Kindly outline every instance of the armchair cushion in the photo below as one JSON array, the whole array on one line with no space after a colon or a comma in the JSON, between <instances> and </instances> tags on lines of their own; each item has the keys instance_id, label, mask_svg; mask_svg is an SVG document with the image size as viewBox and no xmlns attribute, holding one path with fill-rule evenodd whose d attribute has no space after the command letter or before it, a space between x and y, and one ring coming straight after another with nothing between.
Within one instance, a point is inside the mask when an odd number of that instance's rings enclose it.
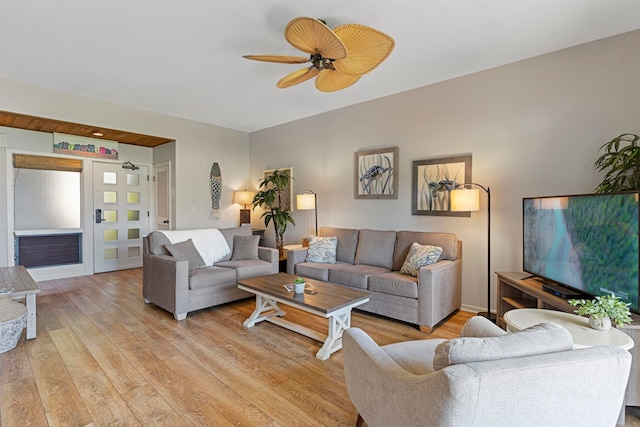
<instances>
[{"instance_id":1,"label":"armchair cushion","mask_svg":"<svg viewBox=\"0 0 640 427\"><path fill-rule=\"evenodd\" d=\"M168 244L165 246L167 250L173 257L189 261L189 270L205 266L205 262L193 243L192 238L187 240L173 244Z\"/></svg>"},{"instance_id":2,"label":"armchair cushion","mask_svg":"<svg viewBox=\"0 0 640 427\"><path fill-rule=\"evenodd\" d=\"M247 236L235 235L233 237L233 252L230 260L258 260L258 249L260 236L256 235Z\"/></svg>"},{"instance_id":3,"label":"armchair cushion","mask_svg":"<svg viewBox=\"0 0 640 427\"><path fill-rule=\"evenodd\" d=\"M500 359L529 356L573 349L573 339L569 332L560 325L553 323L543 323L514 333L485 338L471 337L458 338L446 341L438 345L433 360L433 366L436 371L451 365L488 361Z\"/></svg>"}]
</instances>

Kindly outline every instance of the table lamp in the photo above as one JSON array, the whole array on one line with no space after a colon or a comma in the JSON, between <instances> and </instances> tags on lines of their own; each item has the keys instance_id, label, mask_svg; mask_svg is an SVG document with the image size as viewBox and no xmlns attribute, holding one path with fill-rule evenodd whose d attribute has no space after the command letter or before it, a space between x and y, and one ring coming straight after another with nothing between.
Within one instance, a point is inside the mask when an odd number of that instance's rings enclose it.
<instances>
[{"instance_id":1,"label":"table lamp","mask_svg":"<svg viewBox=\"0 0 640 427\"><path fill-rule=\"evenodd\" d=\"M240 209L240 224L250 224L250 211L247 207L247 205L251 204L254 197L256 193L245 190L241 191L235 191L234 194L233 202L243 205L245 207Z\"/></svg>"}]
</instances>

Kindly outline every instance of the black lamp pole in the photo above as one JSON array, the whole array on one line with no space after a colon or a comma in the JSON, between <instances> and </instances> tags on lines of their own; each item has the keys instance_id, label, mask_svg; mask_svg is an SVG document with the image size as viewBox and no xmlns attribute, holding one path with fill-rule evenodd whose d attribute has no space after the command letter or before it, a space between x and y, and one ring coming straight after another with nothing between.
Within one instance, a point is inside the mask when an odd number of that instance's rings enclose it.
<instances>
[{"instance_id":1,"label":"black lamp pole","mask_svg":"<svg viewBox=\"0 0 640 427\"><path fill-rule=\"evenodd\" d=\"M495 323L496 321L496 315L492 313L490 308L491 304L491 294L490 290L491 286L491 244L490 246L491 236L490 232L491 224L491 195L489 186L485 187L479 184L473 183L471 185L475 185L483 189L487 194L487 228L488 232L487 237L487 305L487 312L481 312L477 314L490 320Z\"/></svg>"},{"instance_id":2,"label":"black lamp pole","mask_svg":"<svg viewBox=\"0 0 640 427\"><path fill-rule=\"evenodd\" d=\"M476 183L469 183L465 184L461 184L457 187L462 187L475 185L483 190L487 193L487 242L487 312L479 312L478 315L486 318L495 323L496 321L496 315L491 312L491 294L490 290L491 286L491 244L490 246L491 236L490 230L491 224L491 193L489 188Z\"/></svg>"}]
</instances>

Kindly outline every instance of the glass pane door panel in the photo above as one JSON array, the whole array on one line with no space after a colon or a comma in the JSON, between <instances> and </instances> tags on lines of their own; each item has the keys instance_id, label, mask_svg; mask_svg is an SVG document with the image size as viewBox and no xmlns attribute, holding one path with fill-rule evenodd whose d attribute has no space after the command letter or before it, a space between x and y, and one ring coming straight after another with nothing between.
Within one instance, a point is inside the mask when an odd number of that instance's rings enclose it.
<instances>
[{"instance_id":1,"label":"glass pane door panel","mask_svg":"<svg viewBox=\"0 0 640 427\"><path fill-rule=\"evenodd\" d=\"M109 260L117 260L118 258L118 248L105 248L104 251L104 260L108 261Z\"/></svg>"},{"instance_id":2,"label":"glass pane door panel","mask_svg":"<svg viewBox=\"0 0 640 427\"><path fill-rule=\"evenodd\" d=\"M128 229L128 239L138 239L140 236L140 230L136 228L137 229Z\"/></svg>"},{"instance_id":3,"label":"glass pane door panel","mask_svg":"<svg viewBox=\"0 0 640 427\"><path fill-rule=\"evenodd\" d=\"M117 211L108 210L104 210L106 211L103 211L103 222L117 222L118 214L117 216Z\"/></svg>"},{"instance_id":4,"label":"glass pane door panel","mask_svg":"<svg viewBox=\"0 0 640 427\"><path fill-rule=\"evenodd\" d=\"M105 229L104 232L104 240L107 241L117 241L118 239L118 230L116 229Z\"/></svg>"},{"instance_id":5,"label":"glass pane door panel","mask_svg":"<svg viewBox=\"0 0 640 427\"><path fill-rule=\"evenodd\" d=\"M104 203L117 203L117 192L113 191L105 191L103 194L103 199Z\"/></svg>"},{"instance_id":6,"label":"glass pane door panel","mask_svg":"<svg viewBox=\"0 0 640 427\"><path fill-rule=\"evenodd\" d=\"M127 185L134 186L138 186L139 184L139 174L134 174L128 173L127 176Z\"/></svg>"},{"instance_id":7,"label":"glass pane door panel","mask_svg":"<svg viewBox=\"0 0 640 427\"><path fill-rule=\"evenodd\" d=\"M128 210L127 215L128 222L129 221L139 221L140 219L140 211L138 210Z\"/></svg>"},{"instance_id":8,"label":"glass pane door panel","mask_svg":"<svg viewBox=\"0 0 640 427\"><path fill-rule=\"evenodd\" d=\"M139 203L140 197L140 193L138 192L127 192L127 203L131 204L135 204Z\"/></svg>"},{"instance_id":9,"label":"glass pane door panel","mask_svg":"<svg viewBox=\"0 0 640 427\"><path fill-rule=\"evenodd\" d=\"M128 254L127 254L129 258L138 257L140 256L140 247L136 247L138 246L134 247L128 247Z\"/></svg>"},{"instance_id":10,"label":"glass pane door panel","mask_svg":"<svg viewBox=\"0 0 640 427\"><path fill-rule=\"evenodd\" d=\"M104 172L103 175L103 184L110 185L116 185L117 183L117 173L113 172Z\"/></svg>"}]
</instances>

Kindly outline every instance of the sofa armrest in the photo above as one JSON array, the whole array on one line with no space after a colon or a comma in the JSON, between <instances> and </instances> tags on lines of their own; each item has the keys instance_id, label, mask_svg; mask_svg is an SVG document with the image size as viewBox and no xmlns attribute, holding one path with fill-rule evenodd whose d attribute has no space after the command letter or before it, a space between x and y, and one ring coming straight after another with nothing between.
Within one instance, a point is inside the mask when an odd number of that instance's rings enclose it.
<instances>
[{"instance_id":1,"label":"sofa armrest","mask_svg":"<svg viewBox=\"0 0 640 427\"><path fill-rule=\"evenodd\" d=\"M265 247L258 247L258 255L259 259L272 263L272 270L273 274L279 273L279 253L277 249Z\"/></svg>"},{"instance_id":2,"label":"sofa armrest","mask_svg":"<svg viewBox=\"0 0 640 427\"><path fill-rule=\"evenodd\" d=\"M303 248L291 249L287 249L287 273L295 275L295 266L296 264L304 262L306 258L308 248L304 247Z\"/></svg>"},{"instance_id":3,"label":"sofa armrest","mask_svg":"<svg viewBox=\"0 0 640 427\"><path fill-rule=\"evenodd\" d=\"M144 299L174 314L176 318L187 315L188 307L189 273L189 264L187 260L179 260L171 256L165 255L159 255L143 254L143 295Z\"/></svg>"},{"instance_id":4,"label":"sofa armrest","mask_svg":"<svg viewBox=\"0 0 640 427\"><path fill-rule=\"evenodd\" d=\"M442 260L430 265L419 268L418 281L418 303L419 307L418 318L418 324L431 328L461 306L462 270L462 259L459 258L453 261L449 260Z\"/></svg>"}]
</instances>

